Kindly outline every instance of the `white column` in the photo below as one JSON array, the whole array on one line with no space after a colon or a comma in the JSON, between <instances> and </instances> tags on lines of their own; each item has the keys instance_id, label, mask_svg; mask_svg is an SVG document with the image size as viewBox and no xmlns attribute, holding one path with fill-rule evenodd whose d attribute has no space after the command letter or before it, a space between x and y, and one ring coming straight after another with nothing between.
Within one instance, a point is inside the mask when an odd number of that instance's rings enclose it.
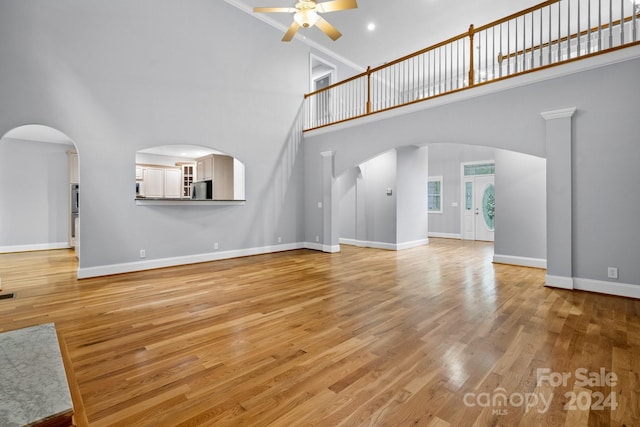
<instances>
[{"instance_id":1,"label":"white column","mask_svg":"<svg viewBox=\"0 0 640 427\"><path fill-rule=\"evenodd\" d=\"M547 199L547 269L546 282L547 286L569 289L573 289L572 260L572 117L577 108L569 108L540 113L546 121Z\"/></svg>"},{"instance_id":2,"label":"white column","mask_svg":"<svg viewBox=\"0 0 640 427\"><path fill-rule=\"evenodd\" d=\"M340 252L339 239L339 232L338 227L339 221L337 199L337 189L336 180L334 176L334 165L335 151L329 151L320 153L323 158L323 177L323 233L322 250L325 252Z\"/></svg>"}]
</instances>

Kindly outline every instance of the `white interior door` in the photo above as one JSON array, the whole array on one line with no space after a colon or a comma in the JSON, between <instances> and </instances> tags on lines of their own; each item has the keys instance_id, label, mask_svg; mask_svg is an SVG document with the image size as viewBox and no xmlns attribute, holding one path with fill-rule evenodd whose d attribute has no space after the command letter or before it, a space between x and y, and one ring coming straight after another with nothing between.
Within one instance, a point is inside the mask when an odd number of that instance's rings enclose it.
<instances>
[{"instance_id":1,"label":"white interior door","mask_svg":"<svg viewBox=\"0 0 640 427\"><path fill-rule=\"evenodd\" d=\"M494 241L495 191L494 175L480 175L478 176L468 176L463 178L463 216L462 221L463 239L468 240Z\"/></svg>"},{"instance_id":2,"label":"white interior door","mask_svg":"<svg viewBox=\"0 0 640 427\"><path fill-rule=\"evenodd\" d=\"M490 241L494 241L494 235L495 225L494 221L495 213L495 184L493 175L475 176L474 202L475 201L474 211L475 221L475 240Z\"/></svg>"}]
</instances>

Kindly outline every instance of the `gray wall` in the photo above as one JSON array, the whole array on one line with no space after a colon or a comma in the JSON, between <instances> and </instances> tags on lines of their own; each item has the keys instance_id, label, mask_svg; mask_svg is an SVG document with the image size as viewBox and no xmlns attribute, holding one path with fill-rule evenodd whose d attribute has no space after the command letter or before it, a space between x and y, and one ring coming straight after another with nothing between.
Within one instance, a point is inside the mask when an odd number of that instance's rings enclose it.
<instances>
[{"instance_id":1,"label":"gray wall","mask_svg":"<svg viewBox=\"0 0 640 427\"><path fill-rule=\"evenodd\" d=\"M360 171L360 167L356 167L347 170L344 174L337 178L338 193L339 201L339 238L355 240L357 235L356 231L357 223L357 182Z\"/></svg>"},{"instance_id":2,"label":"gray wall","mask_svg":"<svg viewBox=\"0 0 640 427\"><path fill-rule=\"evenodd\" d=\"M404 147L397 150L391 150L348 170L337 179L337 190L339 201L339 238L358 240L359 244L366 243L395 245L427 239L426 188L428 172L428 152L426 147ZM392 195L387 195L387 189L391 189Z\"/></svg>"},{"instance_id":3,"label":"gray wall","mask_svg":"<svg viewBox=\"0 0 640 427\"><path fill-rule=\"evenodd\" d=\"M538 157L502 150L496 150L495 156L496 164L495 187L496 194L495 239L494 254L539 259L546 259L546 160Z\"/></svg>"},{"instance_id":4,"label":"gray wall","mask_svg":"<svg viewBox=\"0 0 640 427\"><path fill-rule=\"evenodd\" d=\"M397 183L396 187L397 199L397 244L421 241L425 241L428 237L427 190L429 166L428 147L421 147L410 146L397 149Z\"/></svg>"},{"instance_id":5,"label":"gray wall","mask_svg":"<svg viewBox=\"0 0 640 427\"><path fill-rule=\"evenodd\" d=\"M367 241L395 244L397 240L396 220L397 222L396 201L396 150L391 150L359 166L362 172L365 194L366 213L365 213ZM393 192L392 196L386 194L386 188L391 188Z\"/></svg>"},{"instance_id":6,"label":"gray wall","mask_svg":"<svg viewBox=\"0 0 640 427\"><path fill-rule=\"evenodd\" d=\"M0 143L0 248L10 246L68 244L70 206L69 201L69 171L67 151L72 150L74 146L3 138Z\"/></svg>"},{"instance_id":7,"label":"gray wall","mask_svg":"<svg viewBox=\"0 0 640 427\"><path fill-rule=\"evenodd\" d=\"M546 149L545 121L539 113L574 106L578 110L572 119L573 137L573 243L573 277L607 281L607 266L619 267L619 283L640 284L640 264L637 260L640 249L640 229L637 225L637 212L640 207L640 193L636 188L640 178L640 169L636 166L640 155L636 114L636 98L629 95L640 72L640 58L625 61L564 76L540 81L456 101L454 95L450 103L407 114L349 127L340 127L331 132L305 135L305 157L307 177L311 178L317 172L318 152L336 150L335 161L337 174L377 154L396 147L434 143L463 143L471 145L486 146L545 157ZM318 225L318 213L307 209L306 223L307 237ZM321 189L306 181L306 203L319 197Z\"/></svg>"},{"instance_id":8,"label":"gray wall","mask_svg":"<svg viewBox=\"0 0 640 427\"><path fill-rule=\"evenodd\" d=\"M396 205L397 193L396 189L397 157L396 150L391 150L346 171L338 178L339 210L340 225L339 237L345 239L354 239L363 242L369 242L395 244L397 240L397 214ZM385 194L387 187L392 189L392 195Z\"/></svg>"},{"instance_id":9,"label":"gray wall","mask_svg":"<svg viewBox=\"0 0 640 427\"><path fill-rule=\"evenodd\" d=\"M495 150L491 148L472 146L461 144L430 144L429 149L429 176L443 176L443 213L429 213L429 232L459 235L461 234L461 193L461 177L460 164L464 162L472 162L490 160L495 160ZM455 202L458 206L451 206Z\"/></svg>"},{"instance_id":10,"label":"gray wall","mask_svg":"<svg viewBox=\"0 0 640 427\"><path fill-rule=\"evenodd\" d=\"M214 252L214 242L218 242L220 251L271 246L281 237L283 243L304 241L303 184L301 126L297 118L308 86L309 49L298 42L281 43L281 33L222 1L197 0L186 3L163 0L88 2L77 0L0 2L0 55L2 62L0 85L0 136L19 125L36 123L51 126L67 134L78 146L82 187L81 268L139 261L139 250L145 248L148 260ZM214 148L238 158L246 167L246 206L135 206L135 152L141 149L164 144L199 145Z\"/></svg>"}]
</instances>

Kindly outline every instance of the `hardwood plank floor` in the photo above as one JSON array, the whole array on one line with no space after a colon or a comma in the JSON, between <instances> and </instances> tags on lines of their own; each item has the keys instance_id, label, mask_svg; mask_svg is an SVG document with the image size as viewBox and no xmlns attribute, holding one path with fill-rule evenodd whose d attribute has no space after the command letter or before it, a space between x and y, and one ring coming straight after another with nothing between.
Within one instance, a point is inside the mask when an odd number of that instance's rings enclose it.
<instances>
[{"instance_id":1,"label":"hardwood plank floor","mask_svg":"<svg viewBox=\"0 0 640 427\"><path fill-rule=\"evenodd\" d=\"M640 300L544 288L544 270L491 264L492 244L433 239L429 246L396 252L342 246L342 253L330 254L302 250L78 281L75 277L76 260L69 250L0 255L3 293L16 292L16 299L0 300L0 332L53 321L64 339L91 426L268 426L410 426L640 426ZM593 378L602 371L617 378ZM553 382L564 373L566 381Z\"/></svg>"}]
</instances>

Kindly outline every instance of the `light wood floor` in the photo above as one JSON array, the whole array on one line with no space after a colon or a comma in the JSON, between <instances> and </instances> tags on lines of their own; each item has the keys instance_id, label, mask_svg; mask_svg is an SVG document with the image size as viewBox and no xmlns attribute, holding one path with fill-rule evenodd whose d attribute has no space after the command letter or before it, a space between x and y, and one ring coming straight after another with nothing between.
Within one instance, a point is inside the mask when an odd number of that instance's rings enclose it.
<instances>
[{"instance_id":1,"label":"light wood floor","mask_svg":"<svg viewBox=\"0 0 640 427\"><path fill-rule=\"evenodd\" d=\"M342 247L342 253L328 254L303 250L79 281L75 279L76 262L69 250L0 255L3 292L17 292L17 299L0 301L0 331L54 321L65 340L91 426L185 425L248 426L340 425L423 426L640 426L640 304L638 300L544 288L544 270L491 264L491 244L432 239L430 246L398 252ZM577 385L576 369L616 373L615 385ZM570 373L566 384L555 387L548 381L537 382L538 368L553 373ZM547 412L542 401L527 411L521 399L550 398L554 394ZM600 397L615 396L616 410L612 410ZM565 410L572 396L578 397L575 410ZM500 395L511 400L501 407Z\"/></svg>"}]
</instances>

